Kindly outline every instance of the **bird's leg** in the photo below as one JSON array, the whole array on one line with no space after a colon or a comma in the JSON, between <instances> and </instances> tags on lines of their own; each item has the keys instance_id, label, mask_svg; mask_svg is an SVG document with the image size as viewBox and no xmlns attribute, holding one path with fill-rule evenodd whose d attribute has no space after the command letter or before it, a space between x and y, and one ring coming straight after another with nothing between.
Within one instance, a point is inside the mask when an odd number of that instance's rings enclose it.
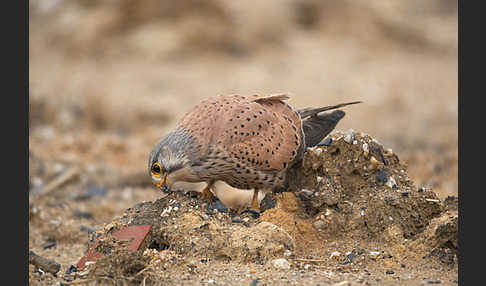
<instances>
[{"instance_id":1,"label":"bird's leg","mask_svg":"<svg viewBox=\"0 0 486 286\"><path fill-rule=\"evenodd\" d=\"M258 195L259 191L258 189L254 189L251 205L255 210L260 211L260 207L258 201Z\"/></svg>"},{"instance_id":2,"label":"bird's leg","mask_svg":"<svg viewBox=\"0 0 486 286\"><path fill-rule=\"evenodd\" d=\"M214 181L209 181L211 182L208 182L206 187L203 189L202 193L202 197L209 201L211 201L215 200L215 196L212 193L210 189L214 183Z\"/></svg>"}]
</instances>

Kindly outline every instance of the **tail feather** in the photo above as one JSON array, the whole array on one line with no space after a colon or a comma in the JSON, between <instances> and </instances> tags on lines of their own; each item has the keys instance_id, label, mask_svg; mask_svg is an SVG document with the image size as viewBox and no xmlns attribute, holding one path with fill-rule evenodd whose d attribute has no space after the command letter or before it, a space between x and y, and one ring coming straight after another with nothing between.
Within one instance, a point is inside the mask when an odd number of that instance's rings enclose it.
<instances>
[{"instance_id":1,"label":"tail feather","mask_svg":"<svg viewBox=\"0 0 486 286\"><path fill-rule=\"evenodd\" d=\"M341 119L345 116L345 112L341 110L337 110L329 113L318 114L321 112L334 109L348 105L360 103L360 101L355 101L336 105L317 108L306 108L297 111L303 120L303 130L305 138L305 143L306 147L311 147L316 145L330 133L336 126Z\"/></svg>"},{"instance_id":2,"label":"tail feather","mask_svg":"<svg viewBox=\"0 0 486 286\"><path fill-rule=\"evenodd\" d=\"M331 106L327 106L318 108L306 108L298 110L297 111L303 120L304 119L310 116L315 115L321 112L338 108L349 105L361 103L361 101L356 101L352 102L344 103L340 104Z\"/></svg>"}]
</instances>

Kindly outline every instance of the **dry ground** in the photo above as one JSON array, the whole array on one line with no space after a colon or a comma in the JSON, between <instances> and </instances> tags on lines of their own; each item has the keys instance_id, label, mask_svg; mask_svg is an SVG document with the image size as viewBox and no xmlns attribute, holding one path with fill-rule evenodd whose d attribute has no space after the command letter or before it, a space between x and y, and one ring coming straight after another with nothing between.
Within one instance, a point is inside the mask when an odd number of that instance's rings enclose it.
<instances>
[{"instance_id":1,"label":"dry ground","mask_svg":"<svg viewBox=\"0 0 486 286\"><path fill-rule=\"evenodd\" d=\"M338 125L337 130L353 129L370 134L399 156L415 186L430 189L441 199L458 195L457 174L458 145L457 114L457 1L401 1L390 3L379 1L293 1L210 1L194 0L182 2L147 0L97 1L51 0L31 0L30 5L30 93L29 150L31 219L29 225L29 248L40 255L53 259L62 264L60 275L86 252L90 231L100 229L138 203L155 201L162 197L150 184L146 171L147 155L158 139L170 130L187 110L200 99L217 94L287 92L291 95L290 104L298 108L358 100L364 103L346 109L347 115ZM199 263L196 274L181 269L179 278L172 276L172 283L205 284L213 281L219 285L273 285L299 283L327 285L345 280L376 285L416 285L437 283L454 285L457 281L457 264L425 259L403 267L395 262L374 261L366 258L361 266L329 260L324 263L293 263L290 270L276 270L266 263L262 265L254 262L231 264L221 262ZM328 259L332 252L346 253L365 243L357 238L355 247L335 242L323 244L321 256ZM36 272L31 265L29 276L32 285L49 285L64 280ZM41 195L54 179L72 172L73 176L46 195ZM55 247L43 249L46 241L56 241ZM365 251L381 250L379 245ZM384 274L392 267L395 274ZM270 209L265 216L271 221ZM304 236L304 240L320 240Z\"/></svg>"}]
</instances>

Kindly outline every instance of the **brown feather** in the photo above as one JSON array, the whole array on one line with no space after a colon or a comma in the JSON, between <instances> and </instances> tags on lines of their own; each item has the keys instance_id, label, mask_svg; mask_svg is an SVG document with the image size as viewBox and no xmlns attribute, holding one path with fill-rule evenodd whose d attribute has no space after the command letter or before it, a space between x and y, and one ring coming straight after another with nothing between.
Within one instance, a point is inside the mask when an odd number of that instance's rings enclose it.
<instances>
[{"instance_id":1,"label":"brown feather","mask_svg":"<svg viewBox=\"0 0 486 286\"><path fill-rule=\"evenodd\" d=\"M256 170L273 170L277 171L285 169L295 158L302 141L301 135L302 123L298 114L288 105L281 100L289 98L287 95L273 95L264 97L231 95L213 97L206 99L198 105L182 119L179 127L189 131L195 138L198 144L202 145L202 150L208 150L207 147L211 145L217 146L227 153L237 161L248 164Z\"/></svg>"}]
</instances>

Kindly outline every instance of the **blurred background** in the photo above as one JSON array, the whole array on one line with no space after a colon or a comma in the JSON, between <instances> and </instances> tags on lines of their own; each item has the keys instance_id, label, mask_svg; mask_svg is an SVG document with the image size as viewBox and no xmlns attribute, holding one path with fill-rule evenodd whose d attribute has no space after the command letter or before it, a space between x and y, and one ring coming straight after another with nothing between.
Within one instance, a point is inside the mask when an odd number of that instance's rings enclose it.
<instances>
[{"instance_id":1,"label":"blurred background","mask_svg":"<svg viewBox=\"0 0 486 286\"><path fill-rule=\"evenodd\" d=\"M168 0L29 0L29 25L29 93L30 193L41 192L53 180L74 167L78 184L57 190L57 197L68 194L71 202L87 194L104 196L110 191L118 199L97 200L103 207L77 206L101 221L140 201L158 198L161 194L152 188L146 169L149 152L158 140L173 128L182 115L203 98L224 94L264 94L285 92L292 96L288 103L298 108L328 105L357 100L364 103L345 108L347 115L336 128L340 130L352 129L372 135L387 148L392 148L407 165L409 174L419 186L429 186L442 197L457 195L458 118L458 12L456 0L357 1L287 0L276 1Z\"/></svg>"}]
</instances>

